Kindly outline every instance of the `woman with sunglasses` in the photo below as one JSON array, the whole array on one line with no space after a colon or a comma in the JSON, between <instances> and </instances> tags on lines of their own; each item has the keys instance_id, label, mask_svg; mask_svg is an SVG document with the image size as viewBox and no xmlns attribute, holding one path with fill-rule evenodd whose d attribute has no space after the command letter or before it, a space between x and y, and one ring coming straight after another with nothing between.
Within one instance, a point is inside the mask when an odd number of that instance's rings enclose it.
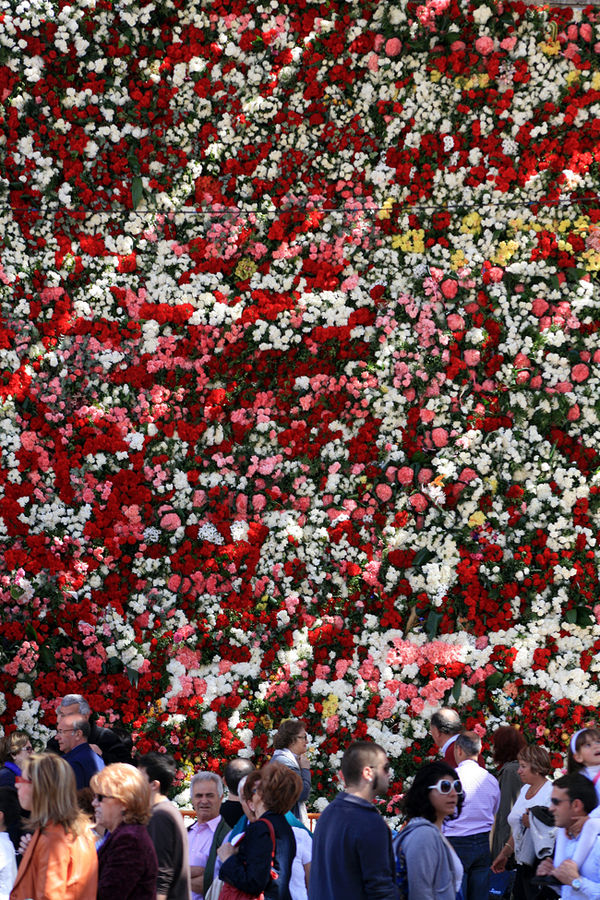
<instances>
[{"instance_id":1,"label":"woman with sunglasses","mask_svg":"<svg viewBox=\"0 0 600 900\"><path fill-rule=\"evenodd\" d=\"M150 786L146 777L134 766L124 763L113 763L91 777L90 785L95 795L93 803L97 825L103 826L109 833L98 849L99 876L98 881L98 900L155 900L158 865L155 849L146 827L151 815L151 801Z\"/></svg>"},{"instance_id":2,"label":"woman with sunglasses","mask_svg":"<svg viewBox=\"0 0 600 900\"><path fill-rule=\"evenodd\" d=\"M96 900L98 862L89 820L78 808L74 773L68 763L54 754L33 754L23 764L22 774L16 778L16 786L21 807L30 811L29 825L33 833L18 870L10 900L25 900L30 897L45 900Z\"/></svg>"},{"instance_id":3,"label":"woman with sunglasses","mask_svg":"<svg viewBox=\"0 0 600 900\"><path fill-rule=\"evenodd\" d=\"M421 900L454 900L458 897L463 875L463 867L455 851L442 833L442 824L448 819L457 817L462 809L463 799L462 787L455 770L444 761L440 760L425 765L417 773L403 800L402 808L408 823L393 839L397 868L397 883L406 896L417 897Z\"/></svg>"}]
</instances>

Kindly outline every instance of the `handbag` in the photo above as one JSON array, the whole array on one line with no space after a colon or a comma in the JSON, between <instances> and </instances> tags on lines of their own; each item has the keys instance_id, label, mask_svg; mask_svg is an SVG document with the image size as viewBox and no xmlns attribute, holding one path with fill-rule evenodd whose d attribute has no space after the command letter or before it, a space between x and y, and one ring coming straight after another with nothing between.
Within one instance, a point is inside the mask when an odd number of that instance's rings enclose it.
<instances>
[{"instance_id":1,"label":"handbag","mask_svg":"<svg viewBox=\"0 0 600 900\"><path fill-rule=\"evenodd\" d=\"M264 900L264 891L257 895L246 892L224 881L220 892L218 896L218 900ZM270 878L275 879L279 876L273 869L273 865L275 853L275 836L272 824L268 819L262 817L256 821L262 821L267 825L271 838L273 846L271 860L271 867Z\"/></svg>"},{"instance_id":2,"label":"handbag","mask_svg":"<svg viewBox=\"0 0 600 900\"><path fill-rule=\"evenodd\" d=\"M208 890L204 896L204 900L221 900L222 890L225 884L220 878L216 877L213 880Z\"/></svg>"}]
</instances>

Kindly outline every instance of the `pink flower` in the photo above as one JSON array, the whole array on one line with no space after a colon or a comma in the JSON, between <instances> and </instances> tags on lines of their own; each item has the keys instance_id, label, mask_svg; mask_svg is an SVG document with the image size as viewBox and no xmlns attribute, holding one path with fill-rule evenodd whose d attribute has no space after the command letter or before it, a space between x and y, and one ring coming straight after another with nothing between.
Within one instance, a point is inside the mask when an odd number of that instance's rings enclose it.
<instances>
[{"instance_id":1,"label":"pink flower","mask_svg":"<svg viewBox=\"0 0 600 900\"><path fill-rule=\"evenodd\" d=\"M480 358L480 351L473 349L467 349L464 354L464 358L467 365L471 367L479 364Z\"/></svg>"},{"instance_id":2,"label":"pink flower","mask_svg":"<svg viewBox=\"0 0 600 900\"><path fill-rule=\"evenodd\" d=\"M449 299L453 299L456 297L458 290L458 285L456 281L452 279L445 279L441 284L441 290L445 298Z\"/></svg>"},{"instance_id":3,"label":"pink flower","mask_svg":"<svg viewBox=\"0 0 600 900\"><path fill-rule=\"evenodd\" d=\"M396 56L400 53L402 48L402 42L396 37L388 39L385 45L385 51L388 56L392 57Z\"/></svg>"},{"instance_id":4,"label":"pink flower","mask_svg":"<svg viewBox=\"0 0 600 900\"><path fill-rule=\"evenodd\" d=\"M377 496L382 502L386 502L390 500L393 494L391 487L388 484L382 483L378 484L375 490Z\"/></svg>"},{"instance_id":5,"label":"pink flower","mask_svg":"<svg viewBox=\"0 0 600 900\"><path fill-rule=\"evenodd\" d=\"M494 49L494 42L490 37L486 36L482 36L475 41L475 48L482 56L486 56L492 53Z\"/></svg>"},{"instance_id":6,"label":"pink flower","mask_svg":"<svg viewBox=\"0 0 600 900\"><path fill-rule=\"evenodd\" d=\"M532 310L535 316L539 317L543 316L545 312L549 309L549 304L542 298L536 298L532 304Z\"/></svg>"},{"instance_id":7,"label":"pink flower","mask_svg":"<svg viewBox=\"0 0 600 900\"><path fill-rule=\"evenodd\" d=\"M163 516L160 521L161 527L168 531L174 531L181 526L181 521L179 516L176 513L172 512Z\"/></svg>"},{"instance_id":8,"label":"pink flower","mask_svg":"<svg viewBox=\"0 0 600 900\"><path fill-rule=\"evenodd\" d=\"M412 484L414 477L414 472L412 468L404 466L399 469L397 473L397 478L398 482L404 485Z\"/></svg>"},{"instance_id":9,"label":"pink flower","mask_svg":"<svg viewBox=\"0 0 600 900\"><path fill-rule=\"evenodd\" d=\"M589 370L588 366L583 363L577 363L572 369L571 375L573 380L578 383L582 383L588 378L589 374Z\"/></svg>"},{"instance_id":10,"label":"pink flower","mask_svg":"<svg viewBox=\"0 0 600 900\"><path fill-rule=\"evenodd\" d=\"M436 447L441 448L448 444L448 434L445 428L434 428L431 435L433 442Z\"/></svg>"},{"instance_id":11,"label":"pink flower","mask_svg":"<svg viewBox=\"0 0 600 900\"><path fill-rule=\"evenodd\" d=\"M414 493L409 499L409 501L414 510L421 513L427 509L428 505L428 501L426 497L421 493Z\"/></svg>"},{"instance_id":12,"label":"pink flower","mask_svg":"<svg viewBox=\"0 0 600 900\"><path fill-rule=\"evenodd\" d=\"M453 331L459 331L464 330L465 326L465 322L464 318L460 315L456 313L451 313L447 318L448 327Z\"/></svg>"}]
</instances>

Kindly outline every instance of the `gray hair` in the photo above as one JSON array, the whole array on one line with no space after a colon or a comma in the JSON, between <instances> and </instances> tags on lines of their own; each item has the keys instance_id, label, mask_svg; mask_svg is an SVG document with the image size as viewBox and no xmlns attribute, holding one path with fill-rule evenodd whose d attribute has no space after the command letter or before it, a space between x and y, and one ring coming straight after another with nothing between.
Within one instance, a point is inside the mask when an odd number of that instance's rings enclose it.
<instances>
[{"instance_id":1,"label":"gray hair","mask_svg":"<svg viewBox=\"0 0 600 900\"><path fill-rule=\"evenodd\" d=\"M434 712L431 718L431 725L438 729L442 733L451 736L460 733L462 729L462 725L458 713L453 708L443 707Z\"/></svg>"},{"instance_id":2,"label":"gray hair","mask_svg":"<svg viewBox=\"0 0 600 900\"><path fill-rule=\"evenodd\" d=\"M82 716L88 717L91 713L91 709L89 704L81 694L68 694L62 698L58 706L62 708L73 705L77 705L79 712Z\"/></svg>"},{"instance_id":3,"label":"gray hair","mask_svg":"<svg viewBox=\"0 0 600 900\"><path fill-rule=\"evenodd\" d=\"M219 797L222 798L224 793L223 783L221 778L217 773L206 771L200 771L193 776L190 783L190 793L193 794L194 789L196 782L209 781L214 781L217 787L217 792Z\"/></svg>"},{"instance_id":4,"label":"gray hair","mask_svg":"<svg viewBox=\"0 0 600 900\"><path fill-rule=\"evenodd\" d=\"M456 739L456 747L460 748L463 753L469 758L477 758L481 752L482 744L481 738L474 732L462 732Z\"/></svg>"}]
</instances>

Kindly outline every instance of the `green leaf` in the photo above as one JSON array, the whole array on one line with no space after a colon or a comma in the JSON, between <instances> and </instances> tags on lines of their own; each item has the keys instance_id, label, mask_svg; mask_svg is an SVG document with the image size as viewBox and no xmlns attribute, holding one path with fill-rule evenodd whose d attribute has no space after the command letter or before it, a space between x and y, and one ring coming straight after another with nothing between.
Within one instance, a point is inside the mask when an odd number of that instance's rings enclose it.
<instances>
[{"instance_id":1,"label":"green leaf","mask_svg":"<svg viewBox=\"0 0 600 900\"><path fill-rule=\"evenodd\" d=\"M456 702L458 702L460 697L463 681L462 675L456 681L451 691L452 695Z\"/></svg>"},{"instance_id":2,"label":"green leaf","mask_svg":"<svg viewBox=\"0 0 600 900\"><path fill-rule=\"evenodd\" d=\"M442 619L442 614L437 613L432 610L429 614L426 624L426 632L430 640L433 640L436 636L439 625Z\"/></svg>"},{"instance_id":3,"label":"green leaf","mask_svg":"<svg viewBox=\"0 0 600 900\"><path fill-rule=\"evenodd\" d=\"M137 687L139 682L139 671L128 666L126 668L126 673L129 680L133 687Z\"/></svg>"},{"instance_id":4,"label":"green leaf","mask_svg":"<svg viewBox=\"0 0 600 900\"><path fill-rule=\"evenodd\" d=\"M143 197L143 185L142 178L138 176L133 178L132 185L132 205L134 210L138 208Z\"/></svg>"},{"instance_id":5,"label":"green leaf","mask_svg":"<svg viewBox=\"0 0 600 900\"><path fill-rule=\"evenodd\" d=\"M435 557L435 553L427 548L423 548L416 553L413 562L413 566L417 567L421 566L430 561Z\"/></svg>"},{"instance_id":6,"label":"green leaf","mask_svg":"<svg viewBox=\"0 0 600 900\"><path fill-rule=\"evenodd\" d=\"M577 624L577 617L578 611L574 608L567 610L564 617L566 622L570 624Z\"/></svg>"}]
</instances>

